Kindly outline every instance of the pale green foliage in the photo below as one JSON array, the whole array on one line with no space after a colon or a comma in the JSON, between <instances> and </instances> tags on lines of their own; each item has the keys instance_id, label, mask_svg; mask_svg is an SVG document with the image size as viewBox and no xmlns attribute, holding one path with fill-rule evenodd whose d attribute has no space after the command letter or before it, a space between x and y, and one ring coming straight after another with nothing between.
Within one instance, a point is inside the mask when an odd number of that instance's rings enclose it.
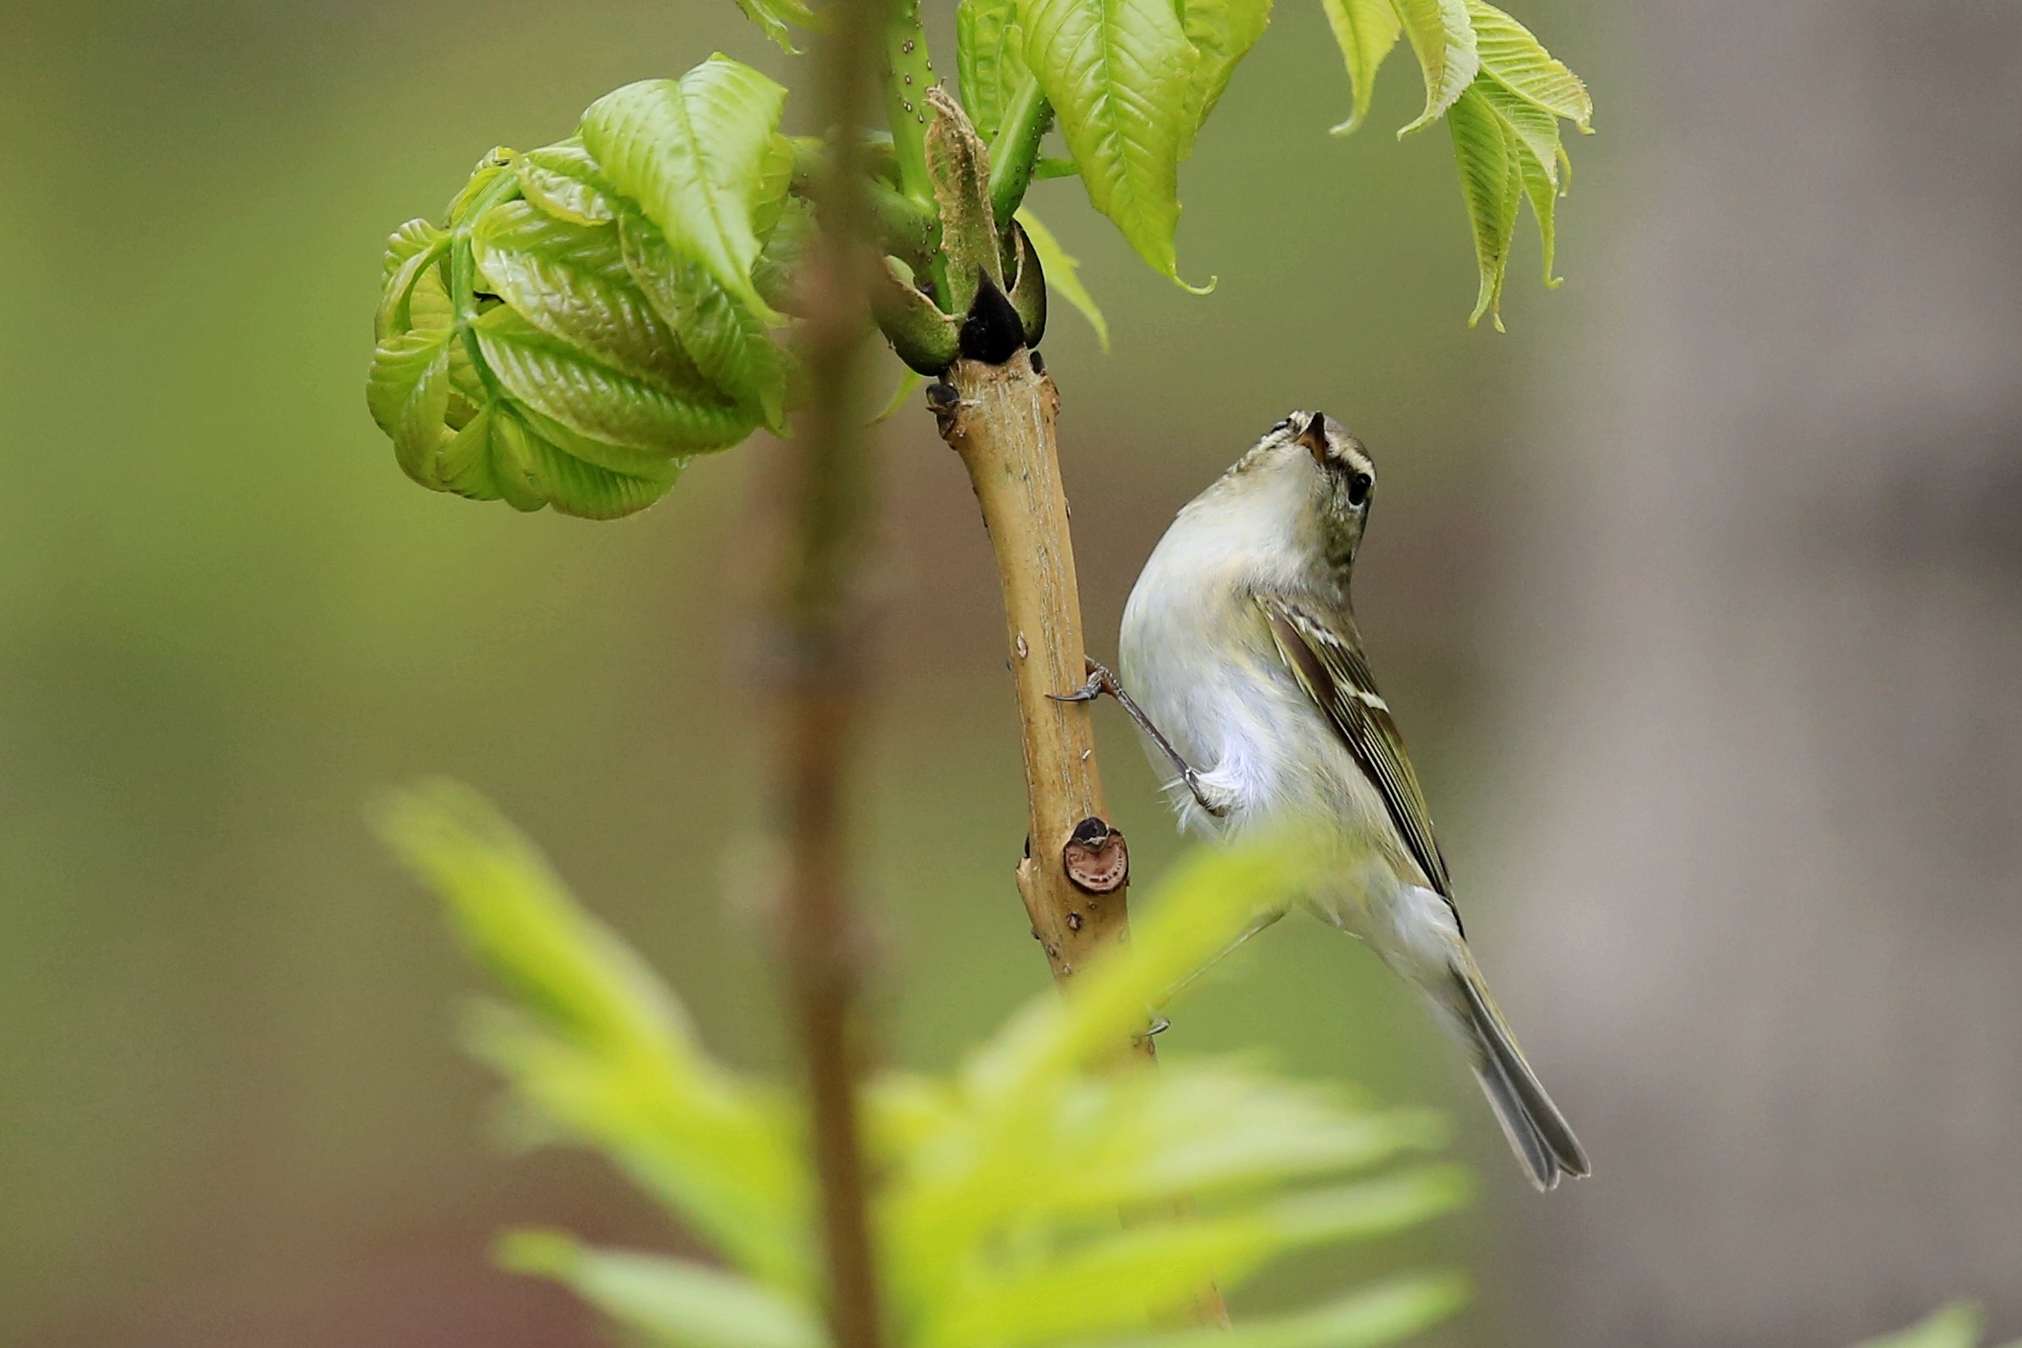
<instances>
[{"instance_id":1,"label":"pale green foliage","mask_svg":"<svg viewBox=\"0 0 2022 1348\"><path fill-rule=\"evenodd\" d=\"M1445 114L1449 122L1478 265L1479 289L1470 327L1487 314L1501 331L1499 305L1520 206L1527 199L1539 224L1545 286L1553 288L1554 205L1569 183L1569 167L1558 126L1561 117L1591 133L1592 103L1582 82L1514 18L1482 0L1324 0L1351 77L1355 110L1336 132L1352 131L1367 113L1377 68L1394 43L1397 31L1381 12L1388 6L1419 60L1428 95L1424 112L1398 134L1409 134Z\"/></svg>"},{"instance_id":2,"label":"pale green foliage","mask_svg":"<svg viewBox=\"0 0 2022 1348\"><path fill-rule=\"evenodd\" d=\"M986 136L994 130L1015 86L1020 54L1051 103L1089 197L1154 269L1178 281L1175 235L1179 214L1178 171L1241 59L1265 32L1272 0L1183 0L1174 6L1152 0L963 0L958 11L959 61L965 105ZM1559 117L1590 130L1592 108L1583 84L1512 17L1480 0L1321 0L1345 61L1352 88L1351 116L1333 129L1341 134L1359 127L1371 104L1378 68L1403 35L1417 59L1426 89L1425 107L1400 136L1454 113L1454 141L1482 284L1471 323L1497 311L1519 203L1528 198L1539 221L1547 286L1552 280L1553 202L1565 187Z\"/></svg>"},{"instance_id":3,"label":"pale green foliage","mask_svg":"<svg viewBox=\"0 0 2022 1348\"><path fill-rule=\"evenodd\" d=\"M1047 280L1049 290L1064 298L1086 318L1096 332L1102 351L1109 352L1110 336L1106 319L1079 276L1079 261L1067 253L1052 233L1029 209L1021 207L1016 216L1017 221L1023 226Z\"/></svg>"},{"instance_id":4,"label":"pale green foliage","mask_svg":"<svg viewBox=\"0 0 2022 1348\"><path fill-rule=\"evenodd\" d=\"M793 148L776 130L786 91L747 66L716 56L678 80L647 81L618 90L587 110L579 137L521 155L500 149L485 158L441 225L409 221L390 240L367 403L406 472L424 486L533 510L549 505L565 513L607 519L645 508L667 491L690 456L735 445L759 425L783 426L790 371L771 330L785 321L768 301L785 295L810 219L787 201Z\"/></svg>"},{"instance_id":5,"label":"pale green foliage","mask_svg":"<svg viewBox=\"0 0 2022 1348\"><path fill-rule=\"evenodd\" d=\"M1310 848L1282 839L1188 858L1156 895L1125 952L1083 971L1067 997L1039 996L946 1078L886 1073L866 1092L866 1138L880 1186L872 1217L893 1341L909 1348L1034 1348L1053 1344L1142 1348L1330 1348L1391 1342L1437 1321L1460 1303L1465 1290L1454 1277L1396 1279L1302 1314L1241 1324L1233 1333L1162 1329L1210 1277L1229 1287L1291 1249L1385 1234L1464 1202L1469 1182L1456 1166L1418 1164L1359 1179L1352 1176L1439 1143L1439 1122L1421 1113L1358 1108L1337 1092L1222 1063L1168 1065L1157 1072L1105 1069L1122 1041L1266 907L1282 903L1320 864ZM467 790L438 784L396 799L382 815L388 839L446 899L464 944L513 996L510 1005L487 1005L475 1020L476 1049L512 1081L518 1099L551 1134L600 1148L724 1258L723 1269L648 1254L590 1250L554 1233L520 1234L501 1248L509 1265L561 1279L648 1342L692 1348L818 1348L816 1264L801 1115L773 1088L711 1060L675 1000L613 934L578 907L530 846ZM1197 1219L1177 1216L1182 1194L1199 1198ZM1119 1211L1149 1214L1126 1228Z\"/></svg>"},{"instance_id":6,"label":"pale green foliage","mask_svg":"<svg viewBox=\"0 0 2022 1348\"><path fill-rule=\"evenodd\" d=\"M1984 1326L1984 1315L1976 1304L1961 1301L1949 1304L1910 1328L1861 1343L1854 1348L1978 1348ZM2022 1348L2021 1340L2007 1348Z\"/></svg>"}]
</instances>

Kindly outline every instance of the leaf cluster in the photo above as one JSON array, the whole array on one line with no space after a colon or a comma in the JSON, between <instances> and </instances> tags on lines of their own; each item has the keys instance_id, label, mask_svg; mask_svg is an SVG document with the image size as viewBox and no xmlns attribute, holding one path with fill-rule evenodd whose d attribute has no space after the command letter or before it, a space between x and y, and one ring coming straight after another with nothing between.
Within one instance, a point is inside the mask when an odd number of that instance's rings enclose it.
<instances>
[{"instance_id":1,"label":"leaf cluster","mask_svg":"<svg viewBox=\"0 0 2022 1348\"><path fill-rule=\"evenodd\" d=\"M759 425L782 427L791 376L787 354L772 340L813 223L805 205L789 196L794 147L777 129L786 90L747 66L717 55L676 80L649 80L620 88L587 109L576 137L523 154L502 148L486 155L442 222L409 221L389 239L367 403L410 478L432 489L594 518L616 518L650 505L669 489L690 457L737 444Z\"/></svg>"},{"instance_id":2,"label":"leaf cluster","mask_svg":"<svg viewBox=\"0 0 2022 1348\"><path fill-rule=\"evenodd\" d=\"M1165 886L1125 952L1085 971L1067 997L1038 997L947 1077L884 1073L864 1099L867 1145L877 1184L872 1215L892 1341L914 1348L1196 1348L1330 1348L1395 1341L1451 1313L1465 1293L1452 1275L1396 1278L1295 1315L1244 1322L1230 1332L1167 1328L1209 1279L1233 1287L1275 1257L1299 1248L1377 1236L1424 1221L1465 1201L1469 1180L1456 1166L1421 1161L1377 1171L1440 1143L1440 1121L1421 1112L1370 1110L1340 1093L1225 1062L1173 1064L1156 1073L1115 1067L1115 1045L1317 864L1312 850L1286 839L1192 857ZM646 1342L689 1348L817 1348L824 1340L806 1121L794 1097L710 1058L681 1006L634 953L576 903L530 845L467 790L434 784L398 798L382 813L385 835L447 902L462 942L510 995L479 1007L470 1031L474 1049L507 1077L535 1135L597 1147L721 1257L722 1267L643 1252L593 1249L560 1232L518 1233L500 1247L508 1265L563 1280ZM1182 1216L1183 1195L1198 1196L1198 1216Z\"/></svg>"}]
</instances>

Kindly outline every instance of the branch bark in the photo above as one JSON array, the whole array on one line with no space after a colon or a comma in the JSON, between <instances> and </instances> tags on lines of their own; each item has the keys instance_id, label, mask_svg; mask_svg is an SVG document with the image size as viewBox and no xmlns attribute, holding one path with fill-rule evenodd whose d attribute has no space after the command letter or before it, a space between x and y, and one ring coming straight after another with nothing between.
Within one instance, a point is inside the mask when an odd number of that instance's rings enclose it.
<instances>
[{"instance_id":1,"label":"branch bark","mask_svg":"<svg viewBox=\"0 0 2022 1348\"><path fill-rule=\"evenodd\" d=\"M1085 681L1087 663L1067 502L1060 476L1055 428L1059 402L1053 382L1022 347L1000 366L967 359L957 361L944 377L954 390L935 404L944 440L960 455L978 499L995 558L1005 605L1009 654L1017 694L1028 801L1028 840L1015 878L1035 935L1044 948L1056 982L1064 984L1096 953L1127 938L1128 849L1123 834L1108 818L1093 741L1092 702L1061 703L1049 695L1072 691ZM1195 1297L1194 1318L1203 1324L1227 1325L1228 1312L1217 1288L1210 1283ZM1133 1049L1148 1062L1156 1053L1149 1034L1133 1039Z\"/></svg>"},{"instance_id":2,"label":"branch bark","mask_svg":"<svg viewBox=\"0 0 2022 1348\"><path fill-rule=\"evenodd\" d=\"M940 406L943 438L960 455L974 488L993 547L1005 604L1008 646L1020 713L1029 820L1027 853L1016 869L1017 886L1057 981L1067 981L1093 954L1127 935L1127 844L1108 819L1093 742L1090 704L1056 702L1047 695L1075 690L1086 678L1086 658L1067 505L1059 474L1055 435L1058 395L1050 377L1036 370L1022 348L1001 366L961 359L946 374L957 398Z\"/></svg>"}]
</instances>

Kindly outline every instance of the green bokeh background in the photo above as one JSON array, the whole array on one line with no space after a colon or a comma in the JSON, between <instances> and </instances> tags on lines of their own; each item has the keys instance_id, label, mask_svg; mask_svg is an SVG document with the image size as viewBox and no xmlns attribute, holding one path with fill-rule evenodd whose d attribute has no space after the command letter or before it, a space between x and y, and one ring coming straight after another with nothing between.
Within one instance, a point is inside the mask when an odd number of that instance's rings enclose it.
<instances>
[{"instance_id":1,"label":"green bokeh background","mask_svg":"<svg viewBox=\"0 0 2022 1348\"><path fill-rule=\"evenodd\" d=\"M14 7L0 20L0 460L8 490L0 507L0 1344L581 1344L601 1332L563 1296L489 1270L483 1243L503 1223L561 1222L611 1241L678 1239L590 1159L504 1156L485 1135L493 1084L455 1049L455 1007L471 985L428 900L388 863L361 820L373 793L424 774L451 774L483 789L545 845L582 894L668 972L722 1054L756 1067L786 1066L757 885L767 855L762 631L779 446L763 439L695 465L668 500L639 519L603 526L425 494L401 477L361 398L383 236L406 217L437 214L484 149L559 139L591 99L629 79L677 73L717 48L806 83L725 1L165 3ZM1406 56L1395 59L1368 132L1332 140L1349 91L1317 4L1286 3L1183 170L1182 274L1221 286L1195 299L1152 276L1066 181L1033 194L1110 315L1113 355L1063 305L1044 350L1063 391L1062 439L1093 644L1107 656L1128 583L1173 510L1290 407L1324 407L1368 440L1385 473L1358 599L1464 887L1495 825L1475 693L1495 658L1478 635L1488 491L1525 385L1548 367L1610 207L1608 142L1584 141L1561 254L1574 293L1547 299L1526 242L1513 269L1506 338L1464 328L1475 280L1444 128L1396 144L1420 96ZM1023 826L1015 726L987 548L960 468L916 405L887 425L880 673L859 792L864 884L883 936L882 1041L894 1062L943 1066L1046 980L1009 881ZM1167 1052L1256 1051L1297 1072L1356 1080L1378 1100L1448 1104L1486 1187L1481 1205L1399 1252L1335 1251L1268 1278L1252 1301L1283 1301L1399 1259L1474 1267L1485 1295L1446 1343L1524 1342L1530 1304L1497 1277L1499 1254L1523 1239L1527 1194L1460 1070L1376 962L1304 917L1268 932L1178 1018ZM1103 709L1104 771L1144 883L1178 848L1126 725ZM1550 2L1521 11L1616 112L1620 93L1606 37L1586 9Z\"/></svg>"}]
</instances>

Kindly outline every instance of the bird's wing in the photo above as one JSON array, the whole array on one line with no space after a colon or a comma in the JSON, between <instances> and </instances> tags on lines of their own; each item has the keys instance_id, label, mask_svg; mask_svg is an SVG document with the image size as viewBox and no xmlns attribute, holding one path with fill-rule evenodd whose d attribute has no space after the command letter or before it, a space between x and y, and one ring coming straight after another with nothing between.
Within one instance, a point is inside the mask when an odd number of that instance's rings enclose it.
<instances>
[{"instance_id":1,"label":"bird's wing","mask_svg":"<svg viewBox=\"0 0 2022 1348\"><path fill-rule=\"evenodd\" d=\"M1256 595L1282 658L1320 709L1378 791L1401 838L1432 886L1452 903L1451 882L1434 834L1428 807L1387 704L1379 694L1351 626L1346 632L1314 611L1277 595Z\"/></svg>"}]
</instances>

